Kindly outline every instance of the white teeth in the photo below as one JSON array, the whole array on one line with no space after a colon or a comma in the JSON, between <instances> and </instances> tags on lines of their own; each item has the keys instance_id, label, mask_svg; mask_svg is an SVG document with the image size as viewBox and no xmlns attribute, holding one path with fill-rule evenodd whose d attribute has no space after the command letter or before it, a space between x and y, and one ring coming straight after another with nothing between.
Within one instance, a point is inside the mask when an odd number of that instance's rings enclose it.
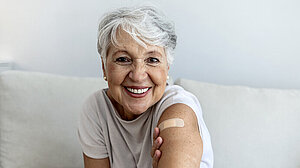
<instances>
[{"instance_id":1,"label":"white teeth","mask_svg":"<svg viewBox=\"0 0 300 168\"><path fill-rule=\"evenodd\" d=\"M141 89L134 89L126 87L127 90L132 93L139 94L145 93L145 92L149 90L149 88Z\"/></svg>"}]
</instances>

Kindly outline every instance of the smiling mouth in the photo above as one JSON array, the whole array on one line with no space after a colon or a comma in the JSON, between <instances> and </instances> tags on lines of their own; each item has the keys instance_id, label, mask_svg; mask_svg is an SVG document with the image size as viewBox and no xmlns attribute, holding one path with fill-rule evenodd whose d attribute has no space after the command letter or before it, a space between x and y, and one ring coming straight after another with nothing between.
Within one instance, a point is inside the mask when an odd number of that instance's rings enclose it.
<instances>
[{"instance_id":1,"label":"smiling mouth","mask_svg":"<svg viewBox=\"0 0 300 168\"><path fill-rule=\"evenodd\" d=\"M129 92L133 94L142 94L146 93L150 88L151 90L151 87L140 89L131 88L127 87L124 86L125 89Z\"/></svg>"}]
</instances>

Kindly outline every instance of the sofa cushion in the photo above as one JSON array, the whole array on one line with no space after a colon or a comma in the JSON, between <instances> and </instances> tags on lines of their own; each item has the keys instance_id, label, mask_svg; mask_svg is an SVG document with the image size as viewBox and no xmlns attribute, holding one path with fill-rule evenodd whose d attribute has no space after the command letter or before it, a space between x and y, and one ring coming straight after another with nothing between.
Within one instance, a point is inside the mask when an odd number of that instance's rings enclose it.
<instances>
[{"instance_id":1,"label":"sofa cushion","mask_svg":"<svg viewBox=\"0 0 300 168\"><path fill-rule=\"evenodd\" d=\"M101 79L89 78L83 78L67 77L41 73L14 71L7 71L0 74L0 167L7 168L63 168L79 168L83 167L82 155L77 136L77 124L79 112L84 99L93 92L107 86L105 81Z\"/></svg>"},{"instance_id":2,"label":"sofa cushion","mask_svg":"<svg viewBox=\"0 0 300 168\"><path fill-rule=\"evenodd\" d=\"M204 118L211 135L215 159L214 167L219 168L288 168L296 168L300 167L300 90L259 89L242 86L226 86L206 83L183 79L180 79L174 82L196 95L202 105Z\"/></svg>"}]
</instances>

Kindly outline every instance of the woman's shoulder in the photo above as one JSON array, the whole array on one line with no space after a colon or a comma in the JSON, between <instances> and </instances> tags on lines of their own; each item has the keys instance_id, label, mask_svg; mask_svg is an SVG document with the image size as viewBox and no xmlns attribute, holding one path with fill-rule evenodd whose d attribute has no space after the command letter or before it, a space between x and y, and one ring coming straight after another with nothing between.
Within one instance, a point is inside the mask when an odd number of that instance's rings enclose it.
<instances>
[{"instance_id":1,"label":"woman's shoulder","mask_svg":"<svg viewBox=\"0 0 300 168\"><path fill-rule=\"evenodd\" d=\"M165 101L169 99L171 99L171 101L182 101L193 100L193 101L197 100L196 96L190 92L181 87L182 86L176 85L168 85L166 88L162 98L161 101Z\"/></svg>"},{"instance_id":2,"label":"woman's shoulder","mask_svg":"<svg viewBox=\"0 0 300 168\"><path fill-rule=\"evenodd\" d=\"M107 98L106 91L108 89L102 89L94 92L85 98L85 99L82 105L81 112L81 116L83 117L87 117L93 120L97 123L105 123L107 119L107 115L110 115L110 110L113 109L108 97Z\"/></svg>"},{"instance_id":3,"label":"woman's shoulder","mask_svg":"<svg viewBox=\"0 0 300 168\"><path fill-rule=\"evenodd\" d=\"M173 105L179 103L184 104L188 106L194 110L201 108L198 99L194 95L180 86L176 85L171 85L167 86L163 95L159 102L157 103L155 108L159 117L164 111L164 110Z\"/></svg>"},{"instance_id":4,"label":"woman's shoulder","mask_svg":"<svg viewBox=\"0 0 300 168\"><path fill-rule=\"evenodd\" d=\"M158 110L156 114L157 120L157 122L167 108L175 104L179 103L184 104L191 108L194 113L195 113L197 118L198 126L203 143L203 153L202 157L201 166L199 167L205 167L206 165L210 165L207 167L212 167L213 163L213 152L211 144L210 135L203 119L201 105L197 97L193 94L187 90L186 90L180 86L176 85L171 85L166 87L164 95L160 101L158 105Z\"/></svg>"},{"instance_id":5,"label":"woman's shoulder","mask_svg":"<svg viewBox=\"0 0 300 168\"><path fill-rule=\"evenodd\" d=\"M93 112L99 111L98 108L104 104L102 103L106 103L107 104L105 96L105 89L102 89L95 91L87 96L88 97L83 98L84 100L82 104L82 109L83 113L87 112L91 113L91 111L95 111Z\"/></svg>"},{"instance_id":6,"label":"woman's shoulder","mask_svg":"<svg viewBox=\"0 0 300 168\"><path fill-rule=\"evenodd\" d=\"M105 93L107 89L99 89L101 90L97 90L90 94L85 98L84 99L84 103L83 103L84 105L89 104L91 104L103 99L104 99L105 95Z\"/></svg>"}]
</instances>

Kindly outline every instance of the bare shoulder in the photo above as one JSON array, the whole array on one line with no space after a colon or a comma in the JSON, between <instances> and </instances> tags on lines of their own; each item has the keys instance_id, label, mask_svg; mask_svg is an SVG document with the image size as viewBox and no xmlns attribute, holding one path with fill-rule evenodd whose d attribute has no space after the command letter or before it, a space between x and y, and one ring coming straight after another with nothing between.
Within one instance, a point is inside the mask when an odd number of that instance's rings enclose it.
<instances>
[{"instance_id":1,"label":"bare shoulder","mask_svg":"<svg viewBox=\"0 0 300 168\"><path fill-rule=\"evenodd\" d=\"M179 103L172 105L165 110L161 116L158 122L158 124L168 119L177 118L179 118L185 121L184 124L185 124L185 128L183 129L193 129L197 128L198 130L198 122L197 117L194 111L190 107L185 104Z\"/></svg>"},{"instance_id":2,"label":"bare shoulder","mask_svg":"<svg viewBox=\"0 0 300 168\"><path fill-rule=\"evenodd\" d=\"M182 119L184 123L184 127L170 127L165 129L160 132L160 136L163 138L163 143L160 149L162 153L162 155L158 164L158 167L170 167L175 168L180 167L182 168L187 167L191 168L195 167L199 168L201 160L203 150L203 146L202 141L198 127L197 117L193 109L188 106L184 104L179 103L171 106L166 109L163 113L159 120L158 125L165 121L170 119L177 118Z\"/></svg>"}]
</instances>

